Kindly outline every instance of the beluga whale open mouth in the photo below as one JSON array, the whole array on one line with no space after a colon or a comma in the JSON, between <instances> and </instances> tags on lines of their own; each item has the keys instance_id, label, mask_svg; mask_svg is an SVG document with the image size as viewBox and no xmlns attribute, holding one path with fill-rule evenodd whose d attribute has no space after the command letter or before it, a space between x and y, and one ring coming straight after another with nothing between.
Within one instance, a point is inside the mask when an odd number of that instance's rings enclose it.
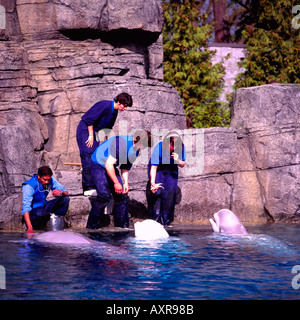
<instances>
[{"instance_id":1,"label":"beluga whale open mouth","mask_svg":"<svg viewBox=\"0 0 300 320\"><path fill-rule=\"evenodd\" d=\"M247 235L248 233L243 225L237 216L231 211L227 209L223 209L214 214L213 218L210 218L209 221L211 225L214 232L221 233L232 234Z\"/></svg>"}]
</instances>

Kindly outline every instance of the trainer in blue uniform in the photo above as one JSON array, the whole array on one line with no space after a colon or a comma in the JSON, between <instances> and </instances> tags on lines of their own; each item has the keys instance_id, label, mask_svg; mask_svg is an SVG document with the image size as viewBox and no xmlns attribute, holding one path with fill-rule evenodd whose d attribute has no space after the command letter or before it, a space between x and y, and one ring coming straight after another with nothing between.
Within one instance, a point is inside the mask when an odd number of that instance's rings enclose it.
<instances>
[{"instance_id":1,"label":"trainer in blue uniform","mask_svg":"<svg viewBox=\"0 0 300 320\"><path fill-rule=\"evenodd\" d=\"M175 207L178 178L178 167L184 168L186 157L185 147L179 135L174 132L170 132L166 137L155 146L148 165L148 174L151 193L147 197L149 210L151 219L155 220L163 225L168 225L174 220L174 211Z\"/></svg>"},{"instance_id":2,"label":"trainer in blue uniform","mask_svg":"<svg viewBox=\"0 0 300 320\"><path fill-rule=\"evenodd\" d=\"M99 145L95 138L98 131L102 129L112 129L113 125L114 125L119 111L123 111L132 106L132 97L128 94L123 92L116 97L113 101L106 100L100 101L93 105L82 117L78 125L76 134L78 146L79 147L82 166L82 186L84 192L93 189L95 189L90 172L90 157Z\"/></svg>"},{"instance_id":3,"label":"trainer in blue uniform","mask_svg":"<svg viewBox=\"0 0 300 320\"><path fill-rule=\"evenodd\" d=\"M127 196L129 189L129 172L134 162L142 149L148 146L148 133L141 130L133 136L119 135L112 137L101 143L91 157L91 174L97 190L97 198L92 202L92 206L87 223L87 228L93 229L97 229L101 227L105 208L113 196L115 204L113 213L114 215L114 225L117 227L127 228L129 225L128 205ZM121 170L121 176L117 167L118 165Z\"/></svg>"},{"instance_id":4,"label":"trainer in blue uniform","mask_svg":"<svg viewBox=\"0 0 300 320\"><path fill-rule=\"evenodd\" d=\"M22 185L23 202L22 207L22 214L27 227L27 232L32 234L34 229L40 230L44 229L50 217L50 213L53 213L59 216L64 216L68 210L69 202L69 194L63 185L60 184L52 175L52 171L48 166L44 166L38 169L38 174L33 175L29 180L25 181ZM56 198L47 202L46 198L52 189L52 194Z\"/></svg>"}]
</instances>

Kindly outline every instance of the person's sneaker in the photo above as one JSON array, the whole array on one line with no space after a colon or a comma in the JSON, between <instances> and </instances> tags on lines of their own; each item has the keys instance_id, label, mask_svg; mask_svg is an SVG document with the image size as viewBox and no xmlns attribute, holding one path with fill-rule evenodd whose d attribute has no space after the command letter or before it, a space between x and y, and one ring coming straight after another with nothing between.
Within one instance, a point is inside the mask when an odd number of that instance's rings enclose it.
<instances>
[{"instance_id":1,"label":"person's sneaker","mask_svg":"<svg viewBox=\"0 0 300 320\"><path fill-rule=\"evenodd\" d=\"M84 196L97 196L97 191L95 189L91 189L91 190L84 191Z\"/></svg>"}]
</instances>

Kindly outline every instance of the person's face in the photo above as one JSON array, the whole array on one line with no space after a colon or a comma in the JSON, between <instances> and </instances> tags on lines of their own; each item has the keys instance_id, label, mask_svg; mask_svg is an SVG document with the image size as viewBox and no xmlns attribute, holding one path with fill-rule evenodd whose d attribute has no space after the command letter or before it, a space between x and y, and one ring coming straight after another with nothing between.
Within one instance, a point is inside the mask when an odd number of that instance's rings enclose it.
<instances>
[{"instance_id":1,"label":"person's face","mask_svg":"<svg viewBox=\"0 0 300 320\"><path fill-rule=\"evenodd\" d=\"M136 151L139 150L141 151L144 150L145 147L144 147L142 143L138 142L136 144L134 141L133 146Z\"/></svg>"},{"instance_id":2,"label":"person's face","mask_svg":"<svg viewBox=\"0 0 300 320\"><path fill-rule=\"evenodd\" d=\"M146 150L146 146L144 144L140 143L138 146L140 151L144 150L145 148Z\"/></svg>"},{"instance_id":3,"label":"person's face","mask_svg":"<svg viewBox=\"0 0 300 320\"><path fill-rule=\"evenodd\" d=\"M174 139L171 139L170 144L170 153L172 154L174 151L175 147L175 143Z\"/></svg>"},{"instance_id":4,"label":"person's face","mask_svg":"<svg viewBox=\"0 0 300 320\"><path fill-rule=\"evenodd\" d=\"M51 176L50 175L46 175L41 177L38 175L38 181L44 186L42 187L47 187L50 182L51 178Z\"/></svg>"},{"instance_id":5,"label":"person's face","mask_svg":"<svg viewBox=\"0 0 300 320\"><path fill-rule=\"evenodd\" d=\"M175 137L171 137L169 145L170 153L171 155L175 150L177 146L178 148L178 139Z\"/></svg>"},{"instance_id":6,"label":"person's face","mask_svg":"<svg viewBox=\"0 0 300 320\"><path fill-rule=\"evenodd\" d=\"M117 109L122 112L123 111L127 110L127 105L126 104L122 104L119 102L117 102Z\"/></svg>"}]
</instances>

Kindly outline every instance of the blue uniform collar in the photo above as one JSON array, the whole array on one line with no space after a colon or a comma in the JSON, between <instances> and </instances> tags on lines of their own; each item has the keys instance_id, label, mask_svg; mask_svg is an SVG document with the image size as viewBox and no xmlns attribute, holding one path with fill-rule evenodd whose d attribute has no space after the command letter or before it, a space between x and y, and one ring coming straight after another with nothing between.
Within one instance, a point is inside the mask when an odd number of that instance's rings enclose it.
<instances>
[{"instance_id":1,"label":"blue uniform collar","mask_svg":"<svg viewBox=\"0 0 300 320\"><path fill-rule=\"evenodd\" d=\"M118 111L119 110L115 110L114 107L114 99L112 102L112 113L117 113Z\"/></svg>"}]
</instances>

